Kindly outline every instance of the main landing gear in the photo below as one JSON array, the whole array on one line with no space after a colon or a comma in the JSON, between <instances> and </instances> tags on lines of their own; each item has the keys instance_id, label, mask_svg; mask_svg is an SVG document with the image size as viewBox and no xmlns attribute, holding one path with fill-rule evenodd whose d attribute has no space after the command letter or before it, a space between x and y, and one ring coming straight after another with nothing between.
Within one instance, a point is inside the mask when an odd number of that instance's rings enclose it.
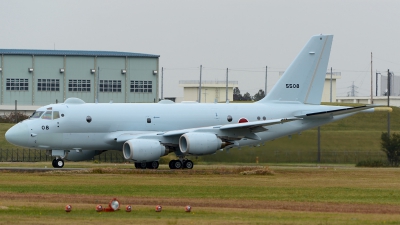
<instances>
[{"instance_id":1,"label":"main landing gear","mask_svg":"<svg viewBox=\"0 0 400 225\"><path fill-rule=\"evenodd\" d=\"M55 158L54 160L53 158L52 165L54 168L62 168L64 165L64 160L60 158Z\"/></svg>"},{"instance_id":2,"label":"main landing gear","mask_svg":"<svg viewBox=\"0 0 400 225\"><path fill-rule=\"evenodd\" d=\"M169 168L172 169L193 169L194 165L194 164L191 160L185 159L181 159L177 160L171 160L169 163Z\"/></svg>"},{"instance_id":3,"label":"main landing gear","mask_svg":"<svg viewBox=\"0 0 400 225\"><path fill-rule=\"evenodd\" d=\"M140 169L158 169L159 165L159 162L158 161L154 161L152 162L143 162L135 163L135 168Z\"/></svg>"}]
</instances>

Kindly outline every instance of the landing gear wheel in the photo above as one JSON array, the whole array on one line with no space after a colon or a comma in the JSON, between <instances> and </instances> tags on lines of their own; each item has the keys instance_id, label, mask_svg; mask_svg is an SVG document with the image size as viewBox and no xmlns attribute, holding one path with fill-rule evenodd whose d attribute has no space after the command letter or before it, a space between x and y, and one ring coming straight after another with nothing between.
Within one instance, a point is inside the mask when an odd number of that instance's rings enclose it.
<instances>
[{"instance_id":1,"label":"landing gear wheel","mask_svg":"<svg viewBox=\"0 0 400 225\"><path fill-rule=\"evenodd\" d=\"M64 160L62 159L57 159L56 162L57 166L55 167L59 168L62 168L64 165Z\"/></svg>"},{"instance_id":2,"label":"landing gear wheel","mask_svg":"<svg viewBox=\"0 0 400 225\"><path fill-rule=\"evenodd\" d=\"M140 169L140 163L134 163L136 169Z\"/></svg>"},{"instance_id":3,"label":"landing gear wheel","mask_svg":"<svg viewBox=\"0 0 400 225\"><path fill-rule=\"evenodd\" d=\"M141 170L142 169L146 169L147 167L147 166L146 162L141 162L140 165Z\"/></svg>"},{"instance_id":4,"label":"landing gear wheel","mask_svg":"<svg viewBox=\"0 0 400 225\"><path fill-rule=\"evenodd\" d=\"M182 165L183 166L181 161L179 160L174 160L174 161L173 165L175 169L182 169Z\"/></svg>"},{"instance_id":5,"label":"landing gear wheel","mask_svg":"<svg viewBox=\"0 0 400 225\"><path fill-rule=\"evenodd\" d=\"M175 169L174 164L176 160L171 160L169 163L169 168L171 169Z\"/></svg>"},{"instance_id":6,"label":"landing gear wheel","mask_svg":"<svg viewBox=\"0 0 400 225\"><path fill-rule=\"evenodd\" d=\"M190 160L185 160L183 164L184 168L189 169L193 169L194 165L192 161Z\"/></svg>"},{"instance_id":7,"label":"landing gear wheel","mask_svg":"<svg viewBox=\"0 0 400 225\"><path fill-rule=\"evenodd\" d=\"M148 169L156 169L160 166L159 165L158 161L155 161L151 162L147 162L146 165Z\"/></svg>"},{"instance_id":8,"label":"landing gear wheel","mask_svg":"<svg viewBox=\"0 0 400 225\"><path fill-rule=\"evenodd\" d=\"M53 159L52 162L52 166L55 168L57 168L57 159Z\"/></svg>"}]
</instances>

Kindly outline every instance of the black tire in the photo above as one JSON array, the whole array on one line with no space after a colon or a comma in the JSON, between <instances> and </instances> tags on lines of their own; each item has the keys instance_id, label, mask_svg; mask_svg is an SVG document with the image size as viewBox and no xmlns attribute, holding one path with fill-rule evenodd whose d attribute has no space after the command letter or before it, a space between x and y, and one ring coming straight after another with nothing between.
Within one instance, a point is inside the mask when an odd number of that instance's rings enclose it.
<instances>
[{"instance_id":1,"label":"black tire","mask_svg":"<svg viewBox=\"0 0 400 225\"><path fill-rule=\"evenodd\" d=\"M158 161L154 161L150 164L152 164L152 169L158 169L159 165L159 162Z\"/></svg>"},{"instance_id":2,"label":"black tire","mask_svg":"<svg viewBox=\"0 0 400 225\"><path fill-rule=\"evenodd\" d=\"M140 169L140 163L134 163L136 169Z\"/></svg>"},{"instance_id":3,"label":"black tire","mask_svg":"<svg viewBox=\"0 0 400 225\"><path fill-rule=\"evenodd\" d=\"M179 160L173 160L175 161L173 165L174 165L175 169L182 169L183 165L181 161Z\"/></svg>"},{"instance_id":4,"label":"black tire","mask_svg":"<svg viewBox=\"0 0 400 225\"><path fill-rule=\"evenodd\" d=\"M159 165L158 161L154 161L150 162L147 162L146 165L148 169L156 169L160 166Z\"/></svg>"},{"instance_id":5,"label":"black tire","mask_svg":"<svg viewBox=\"0 0 400 225\"><path fill-rule=\"evenodd\" d=\"M53 168L57 168L57 161L56 160L58 159L54 159L53 158L52 163Z\"/></svg>"},{"instance_id":6,"label":"black tire","mask_svg":"<svg viewBox=\"0 0 400 225\"><path fill-rule=\"evenodd\" d=\"M176 160L171 160L169 163L169 168L171 169L175 169L174 164Z\"/></svg>"},{"instance_id":7,"label":"black tire","mask_svg":"<svg viewBox=\"0 0 400 225\"><path fill-rule=\"evenodd\" d=\"M141 164L140 162L140 168L142 169L146 169L147 167L147 163L146 162L142 162Z\"/></svg>"},{"instance_id":8,"label":"black tire","mask_svg":"<svg viewBox=\"0 0 400 225\"><path fill-rule=\"evenodd\" d=\"M184 162L183 166L184 164L184 168L189 169L193 169L194 165L194 164L191 160L188 160L184 161Z\"/></svg>"}]
</instances>

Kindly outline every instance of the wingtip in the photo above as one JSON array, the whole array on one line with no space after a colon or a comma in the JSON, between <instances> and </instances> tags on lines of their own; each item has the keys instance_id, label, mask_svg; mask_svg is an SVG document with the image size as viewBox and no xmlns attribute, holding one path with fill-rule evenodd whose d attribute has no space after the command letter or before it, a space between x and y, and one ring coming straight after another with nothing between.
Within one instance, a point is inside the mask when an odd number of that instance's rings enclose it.
<instances>
[{"instance_id":1,"label":"wingtip","mask_svg":"<svg viewBox=\"0 0 400 225\"><path fill-rule=\"evenodd\" d=\"M389 112L390 113L394 110L390 107L375 107L374 110L375 112L379 111L380 112Z\"/></svg>"}]
</instances>

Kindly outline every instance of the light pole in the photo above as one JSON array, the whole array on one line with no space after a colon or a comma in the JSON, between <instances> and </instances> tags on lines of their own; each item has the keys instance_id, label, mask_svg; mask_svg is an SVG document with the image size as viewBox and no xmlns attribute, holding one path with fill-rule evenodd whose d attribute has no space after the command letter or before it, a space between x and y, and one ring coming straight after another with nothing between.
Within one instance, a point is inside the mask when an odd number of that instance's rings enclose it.
<instances>
[{"instance_id":1,"label":"light pole","mask_svg":"<svg viewBox=\"0 0 400 225\"><path fill-rule=\"evenodd\" d=\"M390 87L391 83L390 85L391 74L388 68L387 74L388 73L387 90L387 105L389 108L390 102L390 91L391 93ZM390 114L388 110L387 117L387 128L388 138L390 138Z\"/></svg>"}]
</instances>

